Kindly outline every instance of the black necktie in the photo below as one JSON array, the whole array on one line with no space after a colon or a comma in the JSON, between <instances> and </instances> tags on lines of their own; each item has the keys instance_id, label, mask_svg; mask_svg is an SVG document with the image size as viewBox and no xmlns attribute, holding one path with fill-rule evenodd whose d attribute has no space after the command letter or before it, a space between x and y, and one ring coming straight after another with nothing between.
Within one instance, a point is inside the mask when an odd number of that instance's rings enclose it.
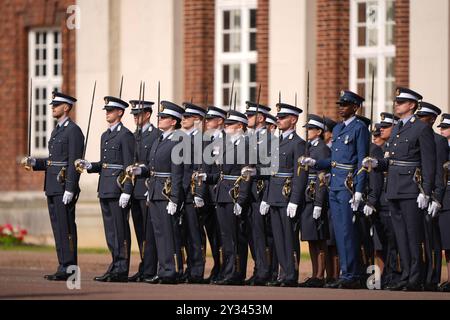
<instances>
[{"instance_id":1,"label":"black necktie","mask_svg":"<svg viewBox=\"0 0 450 320\"><path fill-rule=\"evenodd\" d=\"M401 121L399 123L399 130L401 130L404 125L404 123L405 122Z\"/></svg>"},{"instance_id":2,"label":"black necktie","mask_svg":"<svg viewBox=\"0 0 450 320\"><path fill-rule=\"evenodd\" d=\"M279 142L280 140L280 144L283 140L283 135L280 135Z\"/></svg>"}]
</instances>

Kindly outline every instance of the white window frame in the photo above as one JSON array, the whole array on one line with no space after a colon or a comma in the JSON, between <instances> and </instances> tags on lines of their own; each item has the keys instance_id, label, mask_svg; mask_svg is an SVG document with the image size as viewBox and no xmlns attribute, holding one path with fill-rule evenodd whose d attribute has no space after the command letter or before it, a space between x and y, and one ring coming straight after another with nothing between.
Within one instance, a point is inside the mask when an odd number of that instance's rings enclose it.
<instances>
[{"instance_id":1,"label":"white window frame","mask_svg":"<svg viewBox=\"0 0 450 320\"><path fill-rule=\"evenodd\" d=\"M29 76L33 81L33 97L32 106L31 129L31 154L36 157L46 157L48 154L48 143L52 131L55 125L55 121L52 116L51 106L49 104L52 99L52 93L56 87L60 91L63 83L62 68L62 34L60 29L56 28L37 28L29 31L28 36L28 56ZM36 46L35 41L37 33L41 33L42 32L47 32L46 47L47 51L46 56L46 76L41 75L37 76L35 68L36 62L36 53L35 55ZM35 125L36 117L36 104L39 103L39 108L44 102L47 107L45 120L46 122L46 130L45 135L46 143L45 147L37 147L35 140L37 134ZM41 96L38 102L36 95L36 88L46 88L46 101L43 101ZM54 66L56 62L60 64L59 74L55 76L54 73ZM59 43L55 46L54 39L54 33L59 31ZM54 59L54 48L60 49L59 59ZM39 131L43 131L41 127Z\"/></svg>"},{"instance_id":2,"label":"white window frame","mask_svg":"<svg viewBox=\"0 0 450 320\"><path fill-rule=\"evenodd\" d=\"M244 103L250 99L250 64L257 64L258 58L257 51L250 51L250 31L255 29L250 28L250 20L249 13L251 9L257 9L257 0L216 0L215 11L215 81L214 85L215 89L215 105L223 108L223 92L222 88L223 70L223 65L228 64L240 64L240 84L235 83L235 90L238 86L240 95L237 100L241 102L235 107L239 112L245 109ZM228 10L241 10L241 52L223 52L223 40L222 36L223 18L223 11Z\"/></svg>"},{"instance_id":3,"label":"white window frame","mask_svg":"<svg viewBox=\"0 0 450 320\"><path fill-rule=\"evenodd\" d=\"M385 90L386 78L386 58L392 57L396 58L396 49L395 45L386 45L385 29L386 23L386 8L387 0L350 0L350 86L350 90L356 92L357 88L357 59L377 59L377 73L375 77L375 97L377 97L376 105L374 105L374 121L379 121L380 113L386 111L386 94ZM357 7L359 2L378 1L378 6L376 27L378 31L377 34L378 46L371 46L358 47L358 9ZM371 74L366 74L366 90L369 92L368 96L370 96L371 86ZM365 115L370 117L370 101L365 100ZM370 71L366 69L366 73Z\"/></svg>"}]
</instances>

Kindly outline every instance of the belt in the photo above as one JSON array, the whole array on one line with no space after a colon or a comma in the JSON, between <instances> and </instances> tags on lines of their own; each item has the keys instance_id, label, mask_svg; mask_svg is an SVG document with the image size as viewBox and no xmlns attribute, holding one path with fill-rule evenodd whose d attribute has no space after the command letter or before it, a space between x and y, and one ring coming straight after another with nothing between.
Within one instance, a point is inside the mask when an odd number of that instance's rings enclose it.
<instances>
[{"instance_id":1,"label":"belt","mask_svg":"<svg viewBox=\"0 0 450 320\"><path fill-rule=\"evenodd\" d=\"M150 175L151 177L164 178L169 178L171 177L171 173L163 172L156 172L152 171L151 173L150 171Z\"/></svg>"},{"instance_id":2,"label":"belt","mask_svg":"<svg viewBox=\"0 0 450 320\"><path fill-rule=\"evenodd\" d=\"M68 162L59 162L57 161L47 160L47 166L50 167L64 167L68 166Z\"/></svg>"},{"instance_id":3,"label":"belt","mask_svg":"<svg viewBox=\"0 0 450 320\"><path fill-rule=\"evenodd\" d=\"M112 169L123 170L123 165L113 164L103 163L102 166L103 169Z\"/></svg>"},{"instance_id":4,"label":"belt","mask_svg":"<svg viewBox=\"0 0 450 320\"><path fill-rule=\"evenodd\" d=\"M222 175L222 179L225 180L229 180L236 181L239 177L240 176L226 175Z\"/></svg>"},{"instance_id":5,"label":"belt","mask_svg":"<svg viewBox=\"0 0 450 320\"><path fill-rule=\"evenodd\" d=\"M308 176L308 180L313 180L317 179L317 174L309 174Z\"/></svg>"},{"instance_id":6,"label":"belt","mask_svg":"<svg viewBox=\"0 0 450 320\"><path fill-rule=\"evenodd\" d=\"M447 186L450 186L450 180L448 181L447 182Z\"/></svg>"},{"instance_id":7,"label":"belt","mask_svg":"<svg viewBox=\"0 0 450 320\"><path fill-rule=\"evenodd\" d=\"M393 166L408 167L417 167L421 166L421 163L419 162L400 161L397 160L391 160L390 159L389 164Z\"/></svg>"},{"instance_id":8,"label":"belt","mask_svg":"<svg viewBox=\"0 0 450 320\"><path fill-rule=\"evenodd\" d=\"M332 161L331 164L332 167L334 168L346 170L352 171L350 170L355 170L356 166L355 165L347 164L342 164L335 161Z\"/></svg>"},{"instance_id":9,"label":"belt","mask_svg":"<svg viewBox=\"0 0 450 320\"><path fill-rule=\"evenodd\" d=\"M293 177L293 173L276 173L272 176L279 178L291 178Z\"/></svg>"}]
</instances>

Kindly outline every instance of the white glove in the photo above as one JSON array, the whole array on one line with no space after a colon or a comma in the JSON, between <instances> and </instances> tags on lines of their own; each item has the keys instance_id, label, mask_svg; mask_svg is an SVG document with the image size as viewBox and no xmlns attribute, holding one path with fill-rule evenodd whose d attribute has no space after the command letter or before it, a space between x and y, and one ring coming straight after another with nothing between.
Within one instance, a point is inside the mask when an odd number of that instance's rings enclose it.
<instances>
[{"instance_id":1,"label":"white glove","mask_svg":"<svg viewBox=\"0 0 450 320\"><path fill-rule=\"evenodd\" d=\"M80 168L88 170L92 169L92 165L89 161L82 159L78 160L76 162Z\"/></svg>"},{"instance_id":2,"label":"white glove","mask_svg":"<svg viewBox=\"0 0 450 320\"><path fill-rule=\"evenodd\" d=\"M237 203L235 203L234 208L233 210L235 215L238 216L240 216L242 212L242 207Z\"/></svg>"},{"instance_id":3,"label":"white glove","mask_svg":"<svg viewBox=\"0 0 450 320\"><path fill-rule=\"evenodd\" d=\"M256 176L257 171L256 168L248 167L244 167L241 171L241 175L246 176L246 175L251 176Z\"/></svg>"},{"instance_id":4,"label":"white glove","mask_svg":"<svg viewBox=\"0 0 450 320\"><path fill-rule=\"evenodd\" d=\"M426 194L420 193L418 196L417 201L419 209L425 210L428 206L429 201L430 197L425 195Z\"/></svg>"},{"instance_id":5,"label":"white glove","mask_svg":"<svg viewBox=\"0 0 450 320\"><path fill-rule=\"evenodd\" d=\"M358 192L357 191L354 195L354 196L349 202L351 205L352 210L356 212L356 210L357 212L360 204L361 204L362 200L362 193Z\"/></svg>"},{"instance_id":6,"label":"white glove","mask_svg":"<svg viewBox=\"0 0 450 320\"><path fill-rule=\"evenodd\" d=\"M69 204L73 199L74 195L74 193L67 191L65 191L63 195L63 197L62 201L64 204L65 205Z\"/></svg>"},{"instance_id":7,"label":"white glove","mask_svg":"<svg viewBox=\"0 0 450 320\"><path fill-rule=\"evenodd\" d=\"M204 181L202 182L206 181L207 177L207 174L205 173L194 172L192 177L193 179L198 181L199 180Z\"/></svg>"},{"instance_id":8,"label":"white glove","mask_svg":"<svg viewBox=\"0 0 450 320\"><path fill-rule=\"evenodd\" d=\"M269 212L270 206L267 202L263 201L262 201L260 205L260 214L264 216L265 215Z\"/></svg>"},{"instance_id":9,"label":"white glove","mask_svg":"<svg viewBox=\"0 0 450 320\"><path fill-rule=\"evenodd\" d=\"M378 165L378 160L374 158L368 157L367 157L363 159L362 164L363 167L367 168L371 167L372 168L376 168Z\"/></svg>"},{"instance_id":10,"label":"white glove","mask_svg":"<svg viewBox=\"0 0 450 320\"><path fill-rule=\"evenodd\" d=\"M129 194L123 193L122 193L119 199L119 206L122 208L126 208L130 199L131 196Z\"/></svg>"},{"instance_id":11,"label":"white glove","mask_svg":"<svg viewBox=\"0 0 450 320\"><path fill-rule=\"evenodd\" d=\"M168 214L173 216L176 213L177 209L177 204L174 203L170 201L169 202L166 208L168 213Z\"/></svg>"},{"instance_id":12,"label":"white glove","mask_svg":"<svg viewBox=\"0 0 450 320\"><path fill-rule=\"evenodd\" d=\"M322 207L316 206L313 209L313 219L317 220L318 219L320 218L322 210Z\"/></svg>"},{"instance_id":13,"label":"white glove","mask_svg":"<svg viewBox=\"0 0 450 320\"><path fill-rule=\"evenodd\" d=\"M442 207L437 201L433 201L429 204L428 209L428 214L432 216L432 218L435 218L437 216L438 212L441 208Z\"/></svg>"},{"instance_id":14,"label":"white glove","mask_svg":"<svg viewBox=\"0 0 450 320\"><path fill-rule=\"evenodd\" d=\"M315 166L316 162L316 160L309 157L303 157L301 160L301 165L304 166L311 166L311 167Z\"/></svg>"},{"instance_id":15,"label":"white glove","mask_svg":"<svg viewBox=\"0 0 450 320\"><path fill-rule=\"evenodd\" d=\"M130 170L130 172L128 173L130 173L134 176L140 176L142 173L142 168L139 166L133 166Z\"/></svg>"},{"instance_id":16,"label":"white glove","mask_svg":"<svg viewBox=\"0 0 450 320\"><path fill-rule=\"evenodd\" d=\"M287 209L287 216L291 217L289 218L294 218L296 215L298 205L293 203L289 203Z\"/></svg>"},{"instance_id":17,"label":"white glove","mask_svg":"<svg viewBox=\"0 0 450 320\"><path fill-rule=\"evenodd\" d=\"M24 157L21 161L21 165L25 167L34 167L36 164L36 159L32 157Z\"/></svg>"},{"instance_id":18,"label":"white glove","mask_svg":"<svg viewBox=\"0 0 450 320\"><path fill-rule=\"evenodd\" d=\"M194 199L195 206L198 208L200 208L204 207L204 200L202 198L195 196Z\"/></svg>"},{"instance_id":19,"label":"white glove","mask_svg":"<svg viewBox=\"0 0 450 320\"><path fill-rule=\"evenodd\" d=\"M365 205L363 211L365 215L366 216L368 217L372 215L374 211L374 208L368 205Z\"/></svg>"}]
</instances>

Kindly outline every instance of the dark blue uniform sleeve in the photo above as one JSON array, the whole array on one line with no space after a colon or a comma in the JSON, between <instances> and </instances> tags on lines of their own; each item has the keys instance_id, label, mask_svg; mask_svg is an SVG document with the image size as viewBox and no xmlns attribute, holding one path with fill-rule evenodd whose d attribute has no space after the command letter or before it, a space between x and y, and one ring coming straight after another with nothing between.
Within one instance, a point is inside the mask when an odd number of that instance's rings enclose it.
<instances>
[{"instance_id":1,"label":"dark blue uniform sleeve","mask_svg":"<svg viewBox=\"0 0 450 320\"><path fill-rule=\"evenodd\" d=\"M369 147L368 143L370 134L368 129L364 125L357 131L356 135L357 167L357 171L361 170L363 160L369 153ZM355 192L364 193L365 185L367 177L367 174L364 170L362 173L356 176L355 183Z\"/></svg>"},{"instance_id":2,"label":"dark blue uniform sleeve","mask_svg":"<svg viewBox=\"0 0 450 320\"><path fill-rule=\"evenodd\" d=\"M68 164L66 178L65 186L65 190L74 193L78 191L78 186L80 175L76 170L74 164L75 160L79 159L83 156L84 142L84 136L81 130L78 126L74 126L70 133L68 144Z\"/></svg>"},{"instance_id":3,"label":"dark blue uniform sleeve","mask_svg":"<svg viewBox=\"0 0 450 320\"><path fill-rule=\"evenodd\" d=\"M122 154L123 160L123 164L124 170L129 166L133 164L134 156L135 142L134 135L129 131L124 134L123 140L122 138L121 140ZM124 193L129 194L131 195L133 191L133 184L129 181L128 181L124 184L123 191Z\"/></svg>"}]
</instances>

